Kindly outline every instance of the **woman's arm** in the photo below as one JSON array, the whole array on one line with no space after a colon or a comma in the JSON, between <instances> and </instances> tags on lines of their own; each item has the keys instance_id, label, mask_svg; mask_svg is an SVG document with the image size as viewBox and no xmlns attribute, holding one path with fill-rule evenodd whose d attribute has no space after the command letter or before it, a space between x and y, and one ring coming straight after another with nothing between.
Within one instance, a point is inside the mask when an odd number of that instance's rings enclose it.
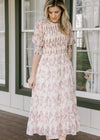
<instances>
[{"instance_id":1,"label":"woman's arm","mask_svg":"<svg viewBox=\"0 0 100 140\"><path fill-rule=\"evenodd\" d=\"M36 81L36 74L39 62L42 55L42 52L44 44L44 40L42 39L44 39L43 26L42 20L38 21L35 25L34 29L34 33L32 37L32 41L34 44L35 45L33 58L32 63L32 68L31 72L30 77L28 80L28 81L30 88L34 88Z\"/></svg>"},{"instance_id":2,"label":"woman's arm","mask_svg":"<svg viewBox=\"0 0 100 140\"><path fill-rule=\"evenodd\" d=\"M33 89L36 83L36 74L39 62L41 58L41 55L37 54L34 53L32 63L32 68L31 72L30 77L28 80L29 87L32 89L32 87Z\"/></svg>"},{"instance_id":3,"label":"woman's arm","mask_svg":"<svg viewBox=\"0 0 100 140\"><path fill-rule=\"evenodd\" d=\"M32 65L32 69L30 77L31 76L36 76L36 74L39 62L41 58L41 55L35 54L33 56Z\"/></svg>"}]
</instances>

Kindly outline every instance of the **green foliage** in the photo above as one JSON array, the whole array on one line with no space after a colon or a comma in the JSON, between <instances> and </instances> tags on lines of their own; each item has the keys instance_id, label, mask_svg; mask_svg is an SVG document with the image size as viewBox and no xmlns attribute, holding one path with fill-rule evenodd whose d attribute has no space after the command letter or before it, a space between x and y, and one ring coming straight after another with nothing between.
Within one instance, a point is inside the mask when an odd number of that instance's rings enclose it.
<instances>
[{"instance_id":1,"label":"green foliage","mask_svg":"<svg viewBox=\"0 0 100 140\"><path fill-rule=\"evenodd\" d=\"M89 69L91 69L91 67L89 61L87 52L77 52L77 70L84 71L84 72ZM77 71L76 76L77 90L85 91L86 89L85 90L86 79L84 78L85 74L82 72L78 72Z\"/></svg>"}]
</instances>

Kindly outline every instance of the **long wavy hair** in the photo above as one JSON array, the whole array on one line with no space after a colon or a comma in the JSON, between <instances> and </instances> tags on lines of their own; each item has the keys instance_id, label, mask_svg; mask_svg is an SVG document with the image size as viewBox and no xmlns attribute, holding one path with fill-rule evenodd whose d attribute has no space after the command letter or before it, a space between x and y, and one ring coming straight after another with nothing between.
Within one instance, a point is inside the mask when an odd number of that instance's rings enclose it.
<instances>
[{"instance_id":1,"label":"long wavy hair","mask_svg":"<svg viewBox=\"0 0 100 140\"><path fill-rule=\"evenodd\" d=\"M60 8L62 12L61 13L60 22L58 23L58 27L61 32L65 35L67 36L68 34L68 28L67 28L69 20L69 16L67 10L67 8L66 8L64 0L46 0L45 4L44 5L44 15L47 19L51 19L49 17L49 7L53 7L56 6Z\"/></svg>"}]
</instances>

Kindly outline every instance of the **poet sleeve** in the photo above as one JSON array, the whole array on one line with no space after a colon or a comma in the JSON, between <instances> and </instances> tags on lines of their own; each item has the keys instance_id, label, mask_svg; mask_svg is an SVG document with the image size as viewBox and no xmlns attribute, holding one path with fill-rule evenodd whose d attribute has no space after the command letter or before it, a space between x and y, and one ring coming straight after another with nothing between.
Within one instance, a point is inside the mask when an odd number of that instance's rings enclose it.
<instances>
[{"instance_id":1,"label":"poet sleeve","mask_svg":"<svg viewBox=\"0 0 100 140\"><path fill-rule=\"evenodd\" d=\"M69 34L67 46L67 52L72 52L72 47L70 46L76 43L74 38L72 29L71 24L69 21Z\"/></svg>"},{"instance_id":2,"label":"poet sleeve","mask_svg":"<svg viewBox=\"0 0 100 140\"><path fill-rule=\"evenodd\" d=\"M37 54L42 55L43 49L43 43L44 45L43 38L43 23L40 21L38 21L35 25L34 29L34 33L32 37L32 41L34 44L35 45L34 54Z\"/></svg>"}]
</instances>

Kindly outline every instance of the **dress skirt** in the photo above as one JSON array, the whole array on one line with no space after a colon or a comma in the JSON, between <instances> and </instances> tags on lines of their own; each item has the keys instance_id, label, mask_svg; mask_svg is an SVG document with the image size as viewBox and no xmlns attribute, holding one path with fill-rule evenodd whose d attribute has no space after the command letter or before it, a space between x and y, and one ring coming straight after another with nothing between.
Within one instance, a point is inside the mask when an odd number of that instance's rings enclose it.
<instances>
[{"instance_id":1,"label":"dress skirt","mask_svg":"<svg viewBox=\"0 0 100 140\"><path fill-rule=\"evenodd\" d=\"M75 92L75 86L73 70L72 64L66 51L62 52L54 53L43 53L39 63L36 75L36 84L34 88L33 90L32 88L32 94L30 106L30 110L26 133L28 135L38 134L41 135L45 135L49 136L50 139L54 139L59 138L59 135L66 136L69 134L76 135L80 128L80 119L78 114L77 103Z\"/></svg>"}]
</instances>

